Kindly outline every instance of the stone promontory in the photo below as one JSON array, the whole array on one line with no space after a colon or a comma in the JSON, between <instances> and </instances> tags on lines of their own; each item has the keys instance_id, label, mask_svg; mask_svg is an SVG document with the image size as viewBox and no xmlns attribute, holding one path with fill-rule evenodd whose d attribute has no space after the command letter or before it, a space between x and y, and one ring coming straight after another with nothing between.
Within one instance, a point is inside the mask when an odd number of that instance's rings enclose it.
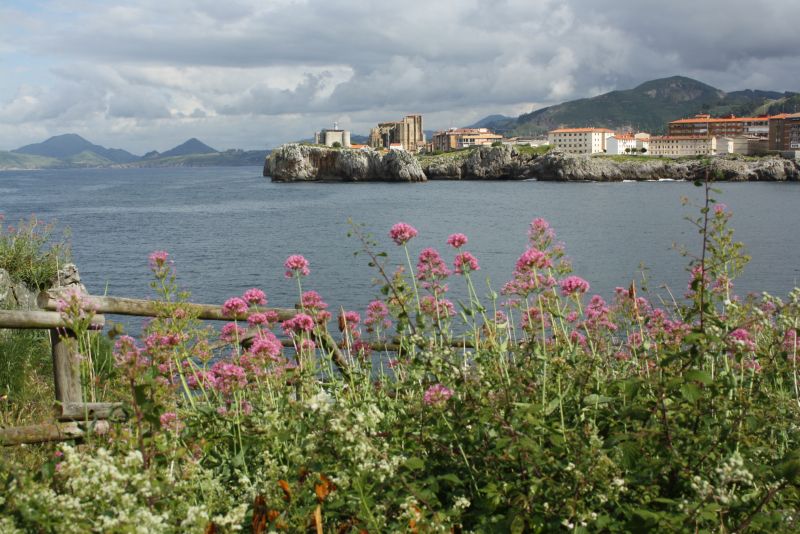
<instances>
[{"instance_id":1,"label":"stone promontory","mask_svg":"<svg viewBox=\"0 0 800 534\"><path fill-rule=\"evenodd\" d=\"M403 151L390 151L384 154L373 150L363 150L341 149L295 144L287 144L273 150L266 160L264 168L264 176L270 176L275 182L304 181L336 181L349 182L372 181L405 182L421 182L427 179L418 160L412 155Z\"/></svg>"},{"instance_id":2,"label":"stone promontory","mask_svg":"<svg viewBox=\"0 0 800 534\"><path fill-rule=\"evenodd\" d=\"M264 176L271 176L273 181L381 181L404 182L432 180L526 180L555 181L692 180L702 179L707 171L719 180L736 181L800 181L800 162L775 156L759 157L745 157L737 155L674 158L643 156L569 155L557 150L540 153L527 147L519 149L512 147L484 147L435 155L414 156L402 151L391 151L384 154L371 150L350 150L291 144L274 150L265 163Z\"/></svg>"}]
</instances>

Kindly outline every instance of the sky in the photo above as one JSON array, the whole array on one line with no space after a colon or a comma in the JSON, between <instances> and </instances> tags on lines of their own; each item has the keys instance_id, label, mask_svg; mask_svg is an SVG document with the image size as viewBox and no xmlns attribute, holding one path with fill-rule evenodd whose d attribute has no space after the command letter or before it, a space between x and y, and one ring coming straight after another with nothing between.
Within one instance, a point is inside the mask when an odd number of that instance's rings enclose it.
<instances>
[{"instance_id":1,"label":"sky","mask_svg":"<svg viewBox=\"0 0 800 534\"><path fill-rule=\"evenodd\" d=\"M800 0L641 0L635 3L588 0L404 0L400 2L329 0L0 0L0 150L8 150L64 133L77 133L98 144L142 154L151 150L164 151L194 136L215 148L263 149L311 136L317 130L337 124L358 134L367 134L371 125L422 112L426 130L465 126L489 114L517 115L552 104L632 87L655 78L683 74L727 91L746 89L800 91L800 30Z\"/></svg>"}]
</instances>

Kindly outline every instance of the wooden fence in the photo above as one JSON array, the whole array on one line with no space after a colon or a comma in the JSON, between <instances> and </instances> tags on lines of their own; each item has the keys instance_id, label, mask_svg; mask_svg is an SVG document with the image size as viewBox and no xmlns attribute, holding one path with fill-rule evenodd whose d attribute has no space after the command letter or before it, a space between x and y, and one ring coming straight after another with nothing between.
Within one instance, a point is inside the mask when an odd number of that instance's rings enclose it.
<instances>
[{"instance_id":1,"label":"wooden fence","mask_svg":"<svg viewBox=\"0 0 800 534\"><path fill-rule=\"evenodd\" d=\"M96 312L92 320L92 328L100 330L105 326L105 314L145 317L156 317L163 312L163 303L157 301L107 296L94 296L86 294L77 272L73 267L68 283L40 293L37 299L38 310L0 310L0 329L48 329L51 342L55 392L55 410L53 422L20 427L0 428L0 445L14 445L78 439L86 433L99 430L107 426L109 420L126 417L121 403L97 403L85 402L81 382L80 357L75 351L74 335L60 313L56 311L60 298L67 289L79 289L82 294L82 302ZM330 353L333 360L343 374L348 375L348 362L335 340L327 330L313 333L319 346ZM186 303L198 319L216 321L247 320L247 313L234 317L223 315L221 305ZM383 343L370 343L372 350L397 352L400 348L398 339ZM294 317L300 310L284 308L271 308L262 311L274 311L281 322ZM247 346L255 335L255 331L249 331L239 341ZM472 348L474 343L464 340L452 344L460 348ZM283 339L284 346L292 346L292 340Z\"/></svg>"},{"instance_id":2,"label":"wooden fence","mask_svg":"<svg viewBox=\"0 0 800 534\"><path fill-rule=\"evenodd\" d=\"M55 410L53 422L18 427L0 428L0 444L5 446L77 439L88 433L108 426L108 420L126 417L121 403L95 403L85 402L81 380L80 357L75 351L74 335L60 313L56 311L60 297L67 288L82 288L76 271L71 277L78 282L39 293L37 300L38 310L0 310L0 329L40 329L49 331L53 364L55 393ZM83 293L81 301L96 312L91 323L93 329L101 330L105 325L105 314L145 317L156 317L163 309L163 304L156 301L106 296L94 296ZM187 303L200 320L231 321L234 317L223 315L220 305ZM320 346L329 351L342 372L347 373L346 360L332 336L326 332L316 333ZM299 310L291 309L269 308L277 314L280 321L295 317ZM246 345L255 333L249 332L241 341ZM236 320L246 320L247 315L239 315Z\"/></svg>"}]
</instances>

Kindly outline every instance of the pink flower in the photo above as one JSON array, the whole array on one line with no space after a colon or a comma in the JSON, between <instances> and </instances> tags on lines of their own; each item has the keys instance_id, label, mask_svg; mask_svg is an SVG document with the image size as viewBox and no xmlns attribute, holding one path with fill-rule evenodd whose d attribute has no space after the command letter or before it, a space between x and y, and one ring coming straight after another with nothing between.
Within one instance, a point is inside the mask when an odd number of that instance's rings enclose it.
<instances>
[{"instance_id":1,"label":"pink flower","mask_svg":"<svg viewBox=\"0 0 800 534\"><path fill-rule=\"evenodd\" d=\"M136 346L135 339L127 335L123 335L116 341L115 346L114 355L116 363L121 367L125 368L131 377L135 376L136 372L146 368L149 364L149 360L142 354L142 350Z\"/></svg>"},{"instance_id":2,"label":"pink flower","mask_svg":"<svg viewBox=\"0 0 800 534\"><path fill-rule=\"evenodd\" d=\"M518 258L516 265L516 270L519 272L524 272L533 268L542 269L551 267L552 263L546 254L536 248L529 248Z\"/></svg>"},{"instance_id":3,"label":"pink flower","mask_svg":"<svg viewBox=\"0 0 800 534\"><path fill-rule=\"evenodd\" d=\"M573 275L561 280L560 284L562 295L567 296L575 294L581 294L587 292L590 287L587 281L577 276Z\"/></svg>"},{"instance_id":4,"label":"pink flower","mask_svg":"<svg viewBox=\"0 0 800 534\"><path fill-rule=\"evenodd\" d=\"M180 421L176 413L172 412L165 412L159 417L160 421L161 427L165 430L176 433L181 431L184 425Z\"/></svg>"},{"instance_id":5,"label":"pink flower","mask_svg":"<svg viewBox=\"0 0 800 534\"><path fill-rule=\"evenodd\" d=\"M452 397L453 393L450 389L439 383L437 383L426 390L423 399L426 404L432 406L438 406L443 404Z\"/></svg>"},{"instance_id":6,"label":"pink flower","mask_svg":"<svg viewBox=\"0 0 800 534\"><path fill-rule=\"evenodd\" d=\"M258 356L264 359L278 360L282 352L283 347L280 341L272 332L262 332L254 340L250 348L249 352L255 356Z\"/></svg>"},{"instance_id":7,"label":"pink flower","mask_svg":"<svg viewBox=\"0 0 800 534\"><path fill-rule=\"evenodd\" d=\"M303 293L301 297L301 304L303 308L311 310L322 310L327 309L328 305L316 291L310 290Z\"/></svg>"},{"instance_id":8,"label":"pink flower","mask_svg":"<svg viewBox=\"0 0 800 534\"><path fill-rule=\"evenodd\" d=\"M341 332L347 330L351 331L358 326L361 321L361 317L359 313L355 311L345 311L340 315L339 320L339 328Z\"/></svg>"},{"instance_id":9,"label":"pink flower","mask_svg":"<svg viewBox=\"0 0 800 534\"><path fill-rule=\"evenodd\" d=\"M307 314L303 313L297 313L294 317L283 322L282 327L284 331L287 335L292 333L309 332L313 330L315 322L313 318Z\"/></svg>"},{"instance_id":10,"label":"pink flower","mask_svg":"<svg viewBox=\"0 0 800 534\"><path fill-rule=\"evenodd\" d=\"M303 255L291 255L285 260L284 266L286 270L285 273L285 278L291 278L296 275L308 276L310 273L308 260Z\"/></svg>"},{"instance_id":11,"label":"pink flower","mask_svg":"<svg viewBox=\"0 0 800 534\"><path fill-rule=\"evenodd\" d=\"M221 330L220 338L224 341L231 343L238 343L242 338L245 333L245 330L239 327L237 323L232 322L224 325Z\"/></svg>"},{"instance_id":12,"label":"pink flower","mask_svg":"<svg viewBox=\"0 0 800 534\"><path fill-rule=\"evenodd\" d=\"M420 301L420 308L423 313L433 318L442 318L442 319L454 316L456 314L454 305L450 300L442 298L437 299L430 295L425 295Z\"/></svg>"},{"instance_id":13,"label":"pink flower","mask_svg":"<svg viewBox=\"0 0 800 534\"><path fill-rule=\"evenodd\" d=\"M454 262L455 272L462 275L469 272L476 271L480 269L477 259L469 252L463 252L456 255Z\"/></svg>"},{"instance_id":14,"label":"pink flower","mask_svg":"<svg viewBox=\"0 0 800 534\"><path fill-rule=\"evenodd\" d=\"M300 351L302 352L309 353L313 352L316 348L316 345L313 340L307 339L303 339L300 345Z\"/></svg>"},{"instance_id":15,"label":"pink flower","mask_svg":"<svg viewBox=\"0 0 800 534\"><path fill-rule=\"evenodd\" d=\"M263 313L259 312L260 313L253 313L248 316L248 323L250 326L263 325L268 325L270 321L269 321L267 313Z\"/></svg>"},{"instance_id":16,"label":"pink flower","mask_svg":"<svg viewBox=\"0 0 800 534\"><path fill-rule=\"evenodd\" d=\"M213 387L223 394L231 394L234 390L244 388L247 384L247 380L245 370L241 366L227 362L219 361L212 366L210 371L214 376Z\"/></svg>"},{"instance_id":17,"label":"pink flower","mask_svg":"<svg viewBox=\"0 0 800 534\"><path fill-rule=\"evenodd\" d=\"M446 243L457 249L464 245L468 242L466 235L460 233L456 233L449 236Z\"/></svg>"},{"instance_id":18,"label":"pink flower","mask_svg":"<svg viewBox=\"0 0 800 534\"><path fill-rule=\"evenodd\" d=\"M389 236L398 246L402 246L411 239L418 235L418 231L413 227L403 222L398 222L390 228Z\"/></svg>"},{"instance_id":19,"label":"pink flower","mask_svg":"<svg viewBox=\"0 0 800 534\"><path fill-rule=\"evenodd\" d=\"M150 268L154 271L158 271L162 269L167 263L169 255L167 252L162 250L163 251L154 251L148 256L148 260Z\"/></svg>"},{"instance_id":20,"label":"pink flower","mask_svg":"<svg viewBox=\"0 0 800 534\"><path fill-rule=\"evenodd\" d=\"M267 304L267 299L265 293L261 290L257 288L252 288L245 291L242 298L251 305L259 305L263 306Z\"/></svg>"},{"instance_id":21,"label":"pink flower","mask_svg":"<svg viewBox=\"0 0 800 534\"><path fill-rule=\"evenodd\" d=\"M726 211L728 207L723 203L719 203L714 206L714 214L717 215L723 215Z\"/></svg>"},{"instance_id":22,"label":"pink flower","mask_svg":"<svg viewBox=\"0 0 800 534\"><path fill-rule=\"evenodd\" d=\"M417 278L424 281L431 281L445 278L451 274L445 263L436 249L432 248L426 248L420 252L417 268L418 271Z\"/></svg>"},{"instance_id":23,"label":"pink flower","mask_svg":"<svg viewBox=\"0 0 800 534\"><path fill-rule=\"evenodd\" d=\"M391 326L391 322L387 319L389 313L388 308L384 302L375 299L374 301L370 302L367 308L366 317L364 323L367 327L368 331L372 332L377 326L385 329Z\"/></svg>"},{"instance_id":24,"label":"pink flower","mask_svg":"<svg viewBox=\"0 0 800 534\"><path fill-rule=\"evenodd\" d=\"M240 297L234 297L227 300L222 307L222 312L225 317L234 317L246 314L249 308L248 304Z\"/></svg>"},{"instance_id":25,"label":"pink flower","mask_svg":"<svg viewBox=\"0 0 800 534\"><path fill-rule=\"evenodd\" d=\"M748 351L755 351L756 345L748 331L743 328L738 328L729 333L729 337L735 347L739 347Z\"/></svg>"}]
</instances>

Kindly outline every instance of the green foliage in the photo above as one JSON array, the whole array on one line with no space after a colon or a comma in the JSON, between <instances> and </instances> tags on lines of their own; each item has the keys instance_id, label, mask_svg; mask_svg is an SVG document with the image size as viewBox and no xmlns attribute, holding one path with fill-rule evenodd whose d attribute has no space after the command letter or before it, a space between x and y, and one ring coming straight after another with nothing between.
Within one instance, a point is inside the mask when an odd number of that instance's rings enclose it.
<instances>
[{"instance_id":1,"label":"green foliage","mask_svg":"<svg viewBox=\"0 0 800 534\"><path fill-rule=\"evenodd\" d=\"M340 142L336 141L330 146L335 149L339 149L342 148L342 144Z\"/></svg>"},{"instance_id":2,"label":"green foliage","mask_svg":"<svg viewBox=\"0 0 800 534\"><path fill-rule=\"evenodd\" d=\"M29 220L23 220L15 227L5 224L0 213L0 268L6 270L14 281L20 281L33 289L41 289L46 287L55 275L59 267L69 261L69 246L65 238L59 241L52 241L53 225L44 223L34 217Z\"/></svg>"},{"instance_id":3,"label":"green foliage","mask_svg":"<svg viewBox=\"0 0 800 534\"><path fill-rule=\"evenodd\" d=\"M340 319L339 355L324 341L327 330L324 307L302 298L297 307L311 319L303 328L265 319L253 332L269 350L244 349L235 339L221 342L226 360L213 359L208 331L197 324L165 257L153 268L164 309L148 327L146 348L128 338L118 352L120 380L130 386L129 422L117 424L107 436L94 436L81 452L68 447L34 477L6 464L0 471L0 527L64 532L101 525L122 530L135 523L165 532L224 531L260 525L263 531L418 532L796 532L800 527L800 363L797 334L800 323L800 288L783 300L769 296L736 298L731 283L748 262L742 246L733 240L729 211L714 200L711 185L706 186L707 199L694 223L704 243L689 264L689 294L666 309L650 301L640 286L619 289L611 303L587 294L589 284L574 275L550 225L538 219L531 222L528 247L503 291L505 306L496 292L479 298L468 268L455 280L441 270L410 262L411 232L398 233L400 269L357 224L350 230L380 277L384 300L371 310L388 309L395 329L383 322ZM447 307L445 282L466 284L468 301ZM289 348L279 353L271 329L287 331ZM251 302L250 314L265 311Z\"/></svg>"},{"instance_id":4,"label":"green foliage","mask_svg":"<svg viewBox=\"0 0 800 534\"><path fill-rule=\"evenodd\" d=\"M492 147L499 147L503 146L503 145L502 141L496 141L491 144Z\"/></svg>"},{"instance_id":5,"label":"green foliage","mask_svg":"<svg viewBox=\"0 0 800 534\"><path fill-rule=\"evenodd\" d=\"M552 145L545 144L545 145L534 146L526 145L516 145L512 148L521 154L528 155L532 155L536 156L543 155L547 153L554 148Z\"/></svg>"}]
</instances>

